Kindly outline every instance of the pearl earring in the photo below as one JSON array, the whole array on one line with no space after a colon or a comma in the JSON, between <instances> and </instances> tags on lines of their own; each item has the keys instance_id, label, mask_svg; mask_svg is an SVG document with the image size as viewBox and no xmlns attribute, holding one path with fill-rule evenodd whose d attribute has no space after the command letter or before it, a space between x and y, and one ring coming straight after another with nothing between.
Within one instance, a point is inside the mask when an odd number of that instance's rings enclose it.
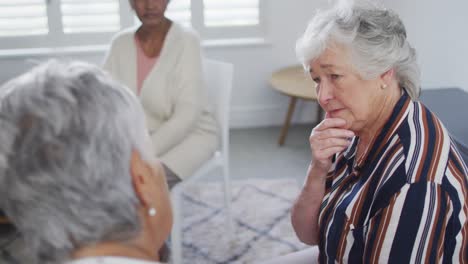
<instances>
[{"instance_id":1,"label":"pearl earring","mask_svg":"<svg viewBox=\"0 0 468 264\"><path fill-rule=\"evenodd\" d=\"M148 210L148 215L152 217L154 217L156 214L156 209L152 207Z\"/></svg>"},{"instance_id":2,"label":"pearl earring","mask_svg":"<svg viewBox=\"0 0 468 264\"><path fill-rule=\"evenodd\" d=\"M386 84L382 84L381 87L381 89L386 89L387 87L387 85Z\"/></svg>"}]
</instances>

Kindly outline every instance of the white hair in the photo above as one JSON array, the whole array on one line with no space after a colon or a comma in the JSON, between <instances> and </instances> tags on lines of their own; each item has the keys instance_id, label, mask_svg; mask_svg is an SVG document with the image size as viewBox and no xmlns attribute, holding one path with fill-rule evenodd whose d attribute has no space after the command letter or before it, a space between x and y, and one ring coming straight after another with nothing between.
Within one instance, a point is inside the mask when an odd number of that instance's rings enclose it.
<instances>
[{"instance_id":1,"label":"white hair","mask_svg":"<svg viewBox=\"0 0 468 264\"><path fill-rule=\"evenodd\" d=\"M413 99L419 98L420 89L420 71L417 63L415 50L407 41L405 27L396 13L365 1L355 2L351 0L341 0L334 7L323 11L319 10L310 22L306 30L296 43L296 51L298 58L305 67L323 53L327 47L331 46L335 43L343 45L350 51L352 64L363 78L372 79L389 70L394 69L399 85L406 90Z\"/></svg>"},{"instance_id":2,"label":"white hair","mask_svg":"<svg viewBox=\"0 0 468 264\"><path fill-rule=\"evenodd\" d=\"M72 251L82 246L103 241L125 240L133 238L141 229L137 211L139 203L131 182L130 167L131 152L137 150L147 162L154 159L144 119L143 111L138 101L126 88L121 86L95 66L80 62L64 63L50 61L9 82L1 89L0 106L0 201L1 207L22 234L29 247L28 252L36 263L59 263L68 258Z\"/></svg>"}]
</instances>

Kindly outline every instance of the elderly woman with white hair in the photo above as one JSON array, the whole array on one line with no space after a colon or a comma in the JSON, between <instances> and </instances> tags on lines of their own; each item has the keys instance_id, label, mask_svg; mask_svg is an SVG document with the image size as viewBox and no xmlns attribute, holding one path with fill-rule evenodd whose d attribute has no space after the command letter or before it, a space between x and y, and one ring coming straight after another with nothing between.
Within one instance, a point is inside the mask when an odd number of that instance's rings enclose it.
<instances>
[{"instance_id":1,"label":"elderly woman with white hair","mask_svg":"<svg viewBox=\"0 0 468 264\"><path fill-rule=\"evenodd\" d=\"M210 103L207 98L202 76L202 67L200 41L196 33L167 18L165 14L169 0L129 0L131 7L142 24L119 32L113 39L110 49L105 58L104 67L115 79L123 83L133 91L141 101L146 115L148 127L155 153L161 160L165 168L170 188L182 180L190 176L207 160L212 156L218 146L218 129Z\"/></svg>"},{"instance_id":2,"label":"elderly woman with white hair","mask_svg":"<svg viewBox=\"0 0 468 264\"><path fill-rule=\"evenodd\" d=\"M305 263L407 263L468 263L468 186L467 169L445 127L436 116L417 100L420 91L419 74L415 51L408 42L404 25L397 15L392 11L369 4L349 4L354 1L342 1L334 7L316 14L297 43L297 55L317 85L318 101L326 113L324 120L313 129L309 140L312 156L304 186L292 209L292 224L300 240L307 244L318 245L318 257L310 254Z\"/></svg>"},{"instance_id":3,"label":"elderly woman with white hair","mask_svg":"<svg viewBox=\"0 0 468 264\"><path fill-rule=\"evenodd\" d=\"M68 63L48 62L7 83L1 88L0 107L0 207L23 236L28 259L18 263L68 263L72 264L105 263L158 263L158 251L170 233L172 218L169 195L163 168L155 157L150 145L143 111L138 101L127 89L122 87L96 67L83 63Z\"/></svg>"}]
</instances>

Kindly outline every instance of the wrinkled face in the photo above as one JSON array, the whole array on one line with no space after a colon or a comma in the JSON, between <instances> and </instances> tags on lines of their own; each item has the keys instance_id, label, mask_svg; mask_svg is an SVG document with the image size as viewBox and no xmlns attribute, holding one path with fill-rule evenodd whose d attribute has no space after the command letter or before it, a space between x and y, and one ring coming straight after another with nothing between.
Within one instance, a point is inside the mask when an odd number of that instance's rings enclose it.
<instances>
[{"instance_id":1,"label":"wrinkled face","mask_svg":"<svg viewBox=\"0 0 468 264\"><path fill-rule=\"evenodd\" d=\"M133 7L137 16L144 26L156 26L161 24L164 20L164 14L166 10L169 0L133 0Z\"/></svg>"},{"instance_id":2,"label":"wrinkled face","mask_svg":"<svg viewBox=\"0 0 468 264\"><path fill-rule=\"evenodd\" d=\"M317 94L319 103L326 113L326 118L343 118L347 123L345 129L349 129L358 132L370 127L377 117L386 97L380 88L382 81L379 76L376 79L366 80L352 67L347 50L341 46L333 44L333 48L328 48L315 60L310 65L310 75L317 84Z\"/></svg>"}]
</instances>

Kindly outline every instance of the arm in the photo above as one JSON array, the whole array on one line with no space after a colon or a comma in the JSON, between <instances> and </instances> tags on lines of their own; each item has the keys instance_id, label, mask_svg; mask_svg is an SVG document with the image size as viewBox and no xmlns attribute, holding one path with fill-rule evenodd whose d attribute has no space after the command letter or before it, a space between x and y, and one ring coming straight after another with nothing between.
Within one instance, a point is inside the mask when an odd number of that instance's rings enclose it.
<instances>
[{"instance_id":1,"label":"arm","mask_svg":"<svg viewBox=\"0 0 468 264\"><path fill-rule=\"evenodd\" d=\"M310 245L314 245L318 244L319 235L319 228L318 224L319 212L323 197L325 193L325 177L324 173L318 170L311 164L308 169L308 174L303 188L292 209L291 216L292 224L296 234L302 242Z\"/></svg>"},{"instance_id":2,"label":"arm","mask_svg":"<svg viewBox=\"0 0 468 264\"><path fill-rule=\"evenodd\" d=\"M329 118L322 121L318 126L314 128L309 139L312 153L312 162L308 169L308 174L302 190L292 209L291 219L293 227L299 239L306 244L314 245L318 243L319 239L319 226L318 221L320 208L325 192L325 184L328 172L332 164L331 160L333 155L345 149L349 144L348 138L355 136L352 131L341 129L346 123L343 119Z\"/></svg>"},{"instance_id":3,"label":"arm","mask_svg":"<svg viewBox=\"0 0 468 264\"><path fill-rule=\"evenodd\" d=\"M183 53L180 57L184 59L178 64L182 66L178 71L178 77L177 84L179 92L173 110L172 116L156 131L151 135L155 149L158 155L166 152L180 142L192 131L199 119L203 108L203 90L202 71L201 52L199 40L194 37L191 42L185 44Z\"/></svg>"}]
</instances>

